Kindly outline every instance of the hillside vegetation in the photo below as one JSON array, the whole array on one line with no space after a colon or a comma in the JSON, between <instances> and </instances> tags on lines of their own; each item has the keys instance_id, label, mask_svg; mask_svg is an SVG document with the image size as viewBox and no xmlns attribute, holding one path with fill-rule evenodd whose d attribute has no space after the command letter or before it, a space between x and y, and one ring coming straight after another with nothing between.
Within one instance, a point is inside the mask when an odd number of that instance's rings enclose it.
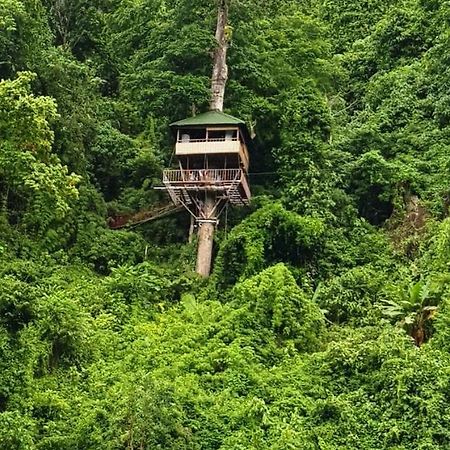
<instances>
[{"instance_id":1,"label":"hillside vegetation","mask_svg":"<svg viewBox=\"0 0 450 450\"><path fill-rule=\"evenodd\" d=\"M230 69L224 111L243 119L256 134L249 179L254 197L250 208L232 209L222 219L216 236L213 274L207 281L194 274L195 243L188 244L189 216L183 213L132 229L108 230L107 217L161 206L169 200L152 187L160 184L162 168L171 166L173 148L168 124L208 108L217 1L211 0L0 0L0 449L5 450L217 450L368 450L372 449L429 450L450 447L450 3L434 0L230 0Z\"/></svg>"}]
</instances>

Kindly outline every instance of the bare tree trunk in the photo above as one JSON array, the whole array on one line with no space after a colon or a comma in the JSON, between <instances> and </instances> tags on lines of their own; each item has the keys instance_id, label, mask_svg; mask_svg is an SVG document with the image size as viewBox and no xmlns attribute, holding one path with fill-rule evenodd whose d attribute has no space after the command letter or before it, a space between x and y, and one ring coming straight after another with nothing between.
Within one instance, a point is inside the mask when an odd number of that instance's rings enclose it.
<instances>
[{"instance_id":1,"label":"bare tree trunk","mask_svg":"<svg viewBox=\"0 0 450 450\"><path fill-rule=\"evenodd\" d=\"M211 92L210 111L223 111L224 98L226 83L228 79L228 68L226 63L229 37L228 20L228 0L218 0L218 12L216 33L215 36L217 44L213 57L213 70L211 82ZM204 277L210 276L213 248L213 241L216 223L215 222L216 217L212 213L217 200L215 192L207 192L203 208L204 217L212 220L200 223L198 234L197 273Z\"/></svg>"},{"instance_id":2,"label":"bare tree trunk","mask_svg":"<svg viewBox=\"0 0 450 450\"><path fill-rule=\"evenodd\" d=\"M211 92L210 110L223 111L224 98L226 83L228 79L227 54L229 37L228 24L228 0L218 0L218 12L216 33L215 36L217 43L213 58L213 68Z\"/></svg>"},{"instance_id":3,"label":"bare tree trunk","mask_svg":"<svg viewBox=\"0 0 450 450\"><path fill-rule=\"evenodd\" d=\"M213 247L213 241L215 229L215 224L214 220L199 223L198 240L198 244L197 263L196 272L203 277L208 277L210 273L211 267ZM205 216L209 219L215 206L216 198L215 194L211 192L212 193L207 193L203 208ZM215 219L212 216L211 219Z\"/></svg>"}]
</instances>

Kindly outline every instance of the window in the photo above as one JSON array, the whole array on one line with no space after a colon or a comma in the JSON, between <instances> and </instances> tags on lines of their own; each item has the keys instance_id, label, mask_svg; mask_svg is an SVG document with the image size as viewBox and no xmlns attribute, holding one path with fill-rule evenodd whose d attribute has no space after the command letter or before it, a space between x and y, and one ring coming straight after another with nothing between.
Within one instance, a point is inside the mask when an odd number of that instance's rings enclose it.
<instances>
[{"instance_id":1,"label":"window","mask_svg":"<svg viewBox=\"0 0 450 450\"><path fill-rule=\"evenodd\" d=\"M234 129L214 130L209 129L211 130L208 130L208 141L228 141L237 140L238 134L238 130Z\"/></svg>"},{"instance_id":2,"label":"window","mask_svg":"<svg viewBox=\"0 0 450 450\"><path fill-rule=\"evenodd\" d=\"M205 141L206 139L206 129L202 129L196 128L198 129L180 129L178 132L178 142L185 143L200 141Z\"/></svg>"}]
</instances>

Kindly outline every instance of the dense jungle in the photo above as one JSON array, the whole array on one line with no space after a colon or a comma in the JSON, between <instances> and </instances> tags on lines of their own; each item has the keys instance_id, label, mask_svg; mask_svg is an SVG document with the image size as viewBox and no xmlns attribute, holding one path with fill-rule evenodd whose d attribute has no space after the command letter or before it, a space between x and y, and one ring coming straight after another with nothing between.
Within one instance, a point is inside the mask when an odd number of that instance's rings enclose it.
<instances>
[{"instance_id":1,"label":"dense jungle","mask_svg":"<svg viewBox=\"0 0 450 450\"><path fill-rule=\"evenodd\" d=\"M189 215L184 212L134 227L111 231L107 218L151 209L170 201L160 187L162 168L171 167L174 142L168 124L208 109L217 11L217 0L0 0L0 448L4 450L192 450L368 450L372 449L421 450L450 449L450 2L434 0L229 0L229 72L224 111L245 121L254 136L249 177L253 196L250 207L229 209L215 233L213 270L209 279L195 274L196 241L188 242Z\"/></svg>"}]
</instances>

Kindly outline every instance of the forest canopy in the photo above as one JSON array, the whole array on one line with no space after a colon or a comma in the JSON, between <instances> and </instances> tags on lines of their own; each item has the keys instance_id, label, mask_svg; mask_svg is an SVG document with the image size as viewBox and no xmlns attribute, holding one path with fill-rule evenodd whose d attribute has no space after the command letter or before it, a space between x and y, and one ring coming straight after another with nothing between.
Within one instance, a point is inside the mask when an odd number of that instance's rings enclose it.
<instances>
[{"instance_id":1,"label":"forest canopy","mask_svg":"<svg viewBox=\"0 0 450 450\"><path fill-rule=\"evenodd\" d=\"M161 171L173 164L173 139L168 124L208 109L217 14L217 0L1 0L0 5L0 447L5 450L104 449L310 450L366 449L425 450L450 448L450 83L450 5L432 0L228 0L228 78L224 111L245 121L253 136L249 177L253 198L250 207L226 209L215 235L213 272L207 280L194 273L195 241L189 242L189 215L183 211L150 223L114 231L108 226L114 218L167 206L169 198L155 187L161 185Z\"/></svg>"}]
</instances>

